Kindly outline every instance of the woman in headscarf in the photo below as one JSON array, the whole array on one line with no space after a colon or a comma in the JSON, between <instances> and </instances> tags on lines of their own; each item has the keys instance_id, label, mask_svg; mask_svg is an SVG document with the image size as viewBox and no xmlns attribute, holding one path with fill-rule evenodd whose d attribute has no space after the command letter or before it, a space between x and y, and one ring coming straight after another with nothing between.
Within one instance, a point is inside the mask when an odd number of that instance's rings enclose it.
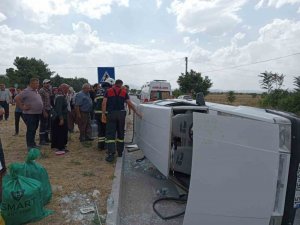
<instances>
[{"instance_id":1,"label":"woman in headscarf","mask_svg":"<svg viewBox=\"0 0 300 225\"><path fill-rule=\"evenodd\" d=\"M51 131L51 148L55 150L56 154L60 155L64 154L69 151L66 148L66 147L68 140L68 125L67 121L68 109L68 104L67 97L69 89L69 86L66 84L62 84L59 86L59 90L55 97L54 102Z\"/></svg>"}]
</instances>

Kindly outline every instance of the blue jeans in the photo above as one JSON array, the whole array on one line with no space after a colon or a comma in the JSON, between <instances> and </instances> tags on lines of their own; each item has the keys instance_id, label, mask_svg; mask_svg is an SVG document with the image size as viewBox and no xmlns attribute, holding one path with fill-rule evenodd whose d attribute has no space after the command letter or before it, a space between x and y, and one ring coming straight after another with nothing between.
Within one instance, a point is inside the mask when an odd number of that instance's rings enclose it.
<instances>
[{"instance_id":1,"label":"blue jeans","mask_svg":"<svg viewBox=\"0 0 300 225\"><path fill-rule=\"evenodd\" d=\"M26 135L26 139L27 147L32 147L36 146L35 139L36 131L38 127L39 124L40 114L23 114L23 117L27 128Z\"/></svg>"}]
</instances>

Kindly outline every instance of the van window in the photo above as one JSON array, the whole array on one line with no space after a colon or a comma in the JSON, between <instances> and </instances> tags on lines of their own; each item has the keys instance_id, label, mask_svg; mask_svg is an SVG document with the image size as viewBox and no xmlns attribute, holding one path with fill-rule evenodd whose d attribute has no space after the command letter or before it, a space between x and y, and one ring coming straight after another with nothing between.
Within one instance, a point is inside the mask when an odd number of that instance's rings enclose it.
<instances>
[{"instance_id":1,"label":"van window","mask_svg":"<svg viewBox=\"0 0 300 225\"><path fill-rule=\"evenodd\" d=\"M150 99L153 100L159 100L166 99L170 98L170 92L168 91L151 91Z\"/></svg>"}]
</instances>

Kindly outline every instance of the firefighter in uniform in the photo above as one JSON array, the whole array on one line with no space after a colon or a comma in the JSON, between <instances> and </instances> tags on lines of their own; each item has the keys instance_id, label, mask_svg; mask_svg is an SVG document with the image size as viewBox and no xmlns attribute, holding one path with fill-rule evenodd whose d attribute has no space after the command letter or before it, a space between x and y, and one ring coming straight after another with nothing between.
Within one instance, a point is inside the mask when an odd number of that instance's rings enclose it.
<instances>
[{"instance_id":1,"label":"firefighter in uniform","mask_svg":"<svg viewBox=\"0 0 300 225\"><path fill-rule=\"evenodd\" d=\"M104 97L102 104L102 112L108 112L106 113L102 113L102 122L106 124L106 138L105 142L107 146L108 154L105 160L108 162L113 162L115 153L115 145L117 148L118 156L121 157L124 149L124 132L126 112L124 103L127 103L130 108L141 118L141 115L136 109L132 102L130 101L129 96L126 90L122 88L123 82L122 80L116 80L115 85L111 88L108 89Z\"/></svg>"},{"instance_id":2,"label":"firefighter in uniform","mask_svg":"<svg viewBox=\"0 0 300 225\"><path fill-rule=\"evenodd\" d=\"M102 109L102 104L105 93L107 90L107 89L112 87L112 84L113 86L115 82L112 78L108 78L106 81L101 84L101 88L100 92L96 94L96 96L94 100L95 105L94 106L95 112L94 110L95 116L95 118L97 122L98 128L98 149L103 150L105 149L105 136L106 124L101 121Z\"/></svg>"}]
</instances>

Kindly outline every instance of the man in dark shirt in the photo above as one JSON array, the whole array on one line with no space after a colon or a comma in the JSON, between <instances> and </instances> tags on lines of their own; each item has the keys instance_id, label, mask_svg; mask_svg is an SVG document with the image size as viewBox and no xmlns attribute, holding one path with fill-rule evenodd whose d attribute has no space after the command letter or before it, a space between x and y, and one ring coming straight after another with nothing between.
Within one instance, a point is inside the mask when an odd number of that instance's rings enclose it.
<instances>
[{"instance_id":1,"label":"man in dark shirt","mask_svg":"<svg viewBox=\"0 0 300 225\"><path fill-rule=\"evenodd\" d=\"M102 104L102 122L107 123L106 128L106 140L105 142L107 146L108 151L108 155L105 160L108 162L113 162L115 153L115 143L117 146L118 157L121 157L124 149L124 132L126 112L124 108L126 102L130 108L141 118L141 115L136 109L132 102L130 101L129 96L126 90L122 89L123 81L121 80L116 80L115 85L111 88L108 89L104 97ZM105 112L107 112L107 117L105 113Z\"/></svg>"}]
</instances>

